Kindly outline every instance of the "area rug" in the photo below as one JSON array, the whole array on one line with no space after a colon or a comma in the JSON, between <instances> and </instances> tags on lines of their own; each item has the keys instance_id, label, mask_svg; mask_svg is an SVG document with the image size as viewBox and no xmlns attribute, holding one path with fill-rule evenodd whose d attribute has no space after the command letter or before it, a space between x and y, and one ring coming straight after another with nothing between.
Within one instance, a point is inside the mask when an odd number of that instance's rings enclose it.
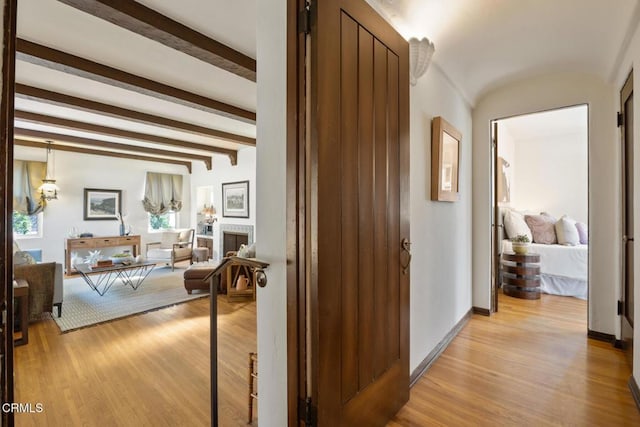
<instances>
[{"instance_id":1,"label":"area rug","mask_svg":"<svg viewBox=\"0 0 640 427\"><path fill-rule=\"evenodd\" d=\"M153 270L138 289L134 290L118 281L102 297L88 286L80 276L64 280L64 300L62 306L62 316L57 318L57 309L54 308L54 318L62 333L85 327L144 312L150 311L207 296L207 293L200 293L188 294L184 287L183 276L184 270L180 269L173 272L168 268L161 267Z\"/></svg>"}]
</instances>

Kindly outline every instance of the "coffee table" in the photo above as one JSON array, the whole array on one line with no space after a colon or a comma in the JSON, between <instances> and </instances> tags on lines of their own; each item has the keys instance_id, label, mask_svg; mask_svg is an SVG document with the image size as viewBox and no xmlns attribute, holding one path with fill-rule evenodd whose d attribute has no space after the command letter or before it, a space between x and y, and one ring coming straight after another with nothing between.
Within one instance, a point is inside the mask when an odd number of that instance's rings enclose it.
<instances>
[{"instance_id":1,"label":"coffee table","mask_svg":"<svg viewBox=\"0 0 640 427\"><path fill-rule=\"evenodd\" d=\"M75 269L79 272L86 283L102 297L119 278L123 284L131 286L133 290L137 290L148 276L155 266L154 262L143 262L126 265L122 264L116 264L106 267L92 267L86 264L77 265Z\"/></svg>"}]
</instances>

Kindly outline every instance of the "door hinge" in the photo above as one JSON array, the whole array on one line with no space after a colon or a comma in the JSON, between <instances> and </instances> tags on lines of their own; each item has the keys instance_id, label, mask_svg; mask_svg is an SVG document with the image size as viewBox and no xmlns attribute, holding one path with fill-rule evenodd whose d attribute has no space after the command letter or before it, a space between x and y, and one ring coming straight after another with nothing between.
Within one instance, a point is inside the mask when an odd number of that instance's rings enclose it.
<instances>
[{"instance_id":1,"label":"door hinge","mask_svg":"<svg viewBox=\"0 0 640 427\"><path fill-rule=\"evenodd\" d=\"M7 323L7 311L8 310L4 309L2 311L2 322L3 328Z\"/></svg>"},{"instance_id":2,"label":"door hinge","mask_svg":"<svg viewBox=\"0 0 640 427\"><path fill-rule=\"evenodd\" d=\"M310 2L306 2L305 8L299 12L298 19L298 33L309 34L311 30L311 19L310 6Z\"/></svg>"},{"instance_id":3,"label":"door hinge","mask_svg":"<svg viewBox=\"0 0 640 427\"><path fill-rule=\"evenodd\" d=\"M620 300L618 300L617 303L617 313L618 315L622 315L623 313L623 302Z\"/></svg>"},{"instance_id":4,"label":"door hinge","mask_svg":"<svg viewBox=\"0 0 640 427\"><path fill-rule=\"evenodd\" d=\"M312 404L312 400L309 396L305 399L300 399L298 408L299 418L307 427L315 427L317 423L317 410Z\"/></svg>"},{"instance_id":5,"label":"door hinge","mask_svg":"<svg viewBox=\"0 0 640 427\"><path fill-rule=\"evenodd\" d=\"M617 127L621 127L623 124L623 113L619 112L617 112Z\"/></svg>"}]
</instances>

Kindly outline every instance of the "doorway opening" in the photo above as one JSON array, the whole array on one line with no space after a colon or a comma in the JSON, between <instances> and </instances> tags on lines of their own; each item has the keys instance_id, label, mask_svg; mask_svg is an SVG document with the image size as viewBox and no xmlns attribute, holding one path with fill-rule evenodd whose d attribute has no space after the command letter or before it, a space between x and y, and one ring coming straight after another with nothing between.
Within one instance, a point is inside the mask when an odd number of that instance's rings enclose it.
<instances>
[{"instance_id":1,"label":"doorway opening","mask_svg":"<svg viewBox=\"0 0 640 427\"><path fill-rule=\"evenodd\" d=\"M492 311L497 312L500 298L543 299L550 295L583 300L585 320L587 313L589 266L588 233L589 194L588 183L589 172L588 151L588 106L584 104L494 120L492 124L493 155L492 160L493 179L492 204L493 208L492 275Z\"/></svg>"}]
</instances>

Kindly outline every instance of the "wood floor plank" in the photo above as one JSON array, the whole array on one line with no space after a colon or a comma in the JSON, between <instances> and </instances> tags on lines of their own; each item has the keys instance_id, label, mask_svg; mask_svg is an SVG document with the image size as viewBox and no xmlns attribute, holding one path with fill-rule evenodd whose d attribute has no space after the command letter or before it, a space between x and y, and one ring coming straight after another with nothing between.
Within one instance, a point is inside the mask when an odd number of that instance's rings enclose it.
<instances>
[{"instance_id":1,"label":"wood floor plank","mask_svg":"<svg viewBox=\"0 0 640 427\"><path fill-rule=\"evenodd\" d=\"M500 312L489 317L475 315L438 359L412 389L410 401L387 426L487 425L540 426L573 425L640 425L640 414L626 385L631 373L622 352L605 343L587 338L587 303L578 299L543 294L541 300L520 300L500 294Z\"/></svg>"},{"instance_id":2,"label":"wood floor plank","mask_svg":"<svg viewBox=\"0 0 640 427\"><path fill-rule=\"evenodd\" d=\"M41 402L45 412L38 414L18 414L15 421L18 426L108 425L119 426L210 426L209 357L209 303L207 297L164 309L62 334L52 319L30 324L30 343L15 349L16 398L18 402ZM219 346L220 426L246 426L248 353L256 350L256 319L255 302L226 303L226 297L218 297Z\"/></svg>"}]
</instances>

